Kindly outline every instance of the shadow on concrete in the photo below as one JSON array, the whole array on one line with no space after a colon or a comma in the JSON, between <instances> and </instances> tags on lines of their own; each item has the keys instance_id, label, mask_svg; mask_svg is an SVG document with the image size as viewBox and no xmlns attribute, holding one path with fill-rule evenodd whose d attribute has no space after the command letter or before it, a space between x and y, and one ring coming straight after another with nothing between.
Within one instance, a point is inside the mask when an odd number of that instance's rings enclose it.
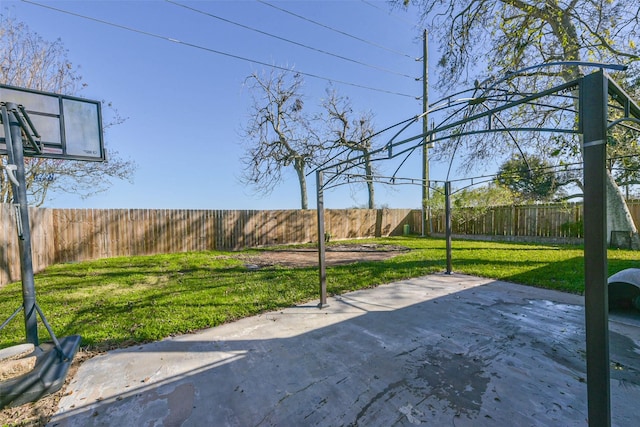
<instances>
[{"instance_id":1,"label":"shadow on concrete","mask_svg":"<svg viewBox=\"0 0 640 427\"><path fill-rule=\"evenodd\" d=\"M329 307L320 311L312 303L246 319L190 335L176 337L151 344L114 351L85 362L72 381L50 426L145 425L222 425L255 426L322 425L326 426L419 425L491 426L500 425L587 425L584 312L580 296L454 274L413 279L329 299ZM612 425L629 426L637 421L636 407L640 398L640 316L611 317Z\"/></svg>"}]
</instances>

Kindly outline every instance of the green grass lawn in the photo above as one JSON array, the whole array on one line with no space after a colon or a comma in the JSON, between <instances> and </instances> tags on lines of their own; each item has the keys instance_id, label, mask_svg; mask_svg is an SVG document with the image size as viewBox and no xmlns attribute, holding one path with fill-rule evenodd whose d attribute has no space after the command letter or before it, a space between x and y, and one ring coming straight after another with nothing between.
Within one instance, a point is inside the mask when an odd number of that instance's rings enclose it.
<instances>
[{"instance_id":1,"label":"green grass lawn","mask_svg":"<svg viewBox=\"0 0 640 427\"><path fill-rule=\"evenodd\" d=\"M246 269L244 258L257 250L237 252L204 252L116 258L70 264L54 265L35 276L37 300L57 336L82 335L82 346L99 350L157 340L171 335L186 333L270 310L274 310L318 298L318 268L297 268L271 267L253 271ZM584 274L583 251L581 247L465 241L453 241L453 271L575 293L583 293ZM327 268L327 287L330 295L446 270L445 240L410 237L397 237L366 241L406 246L412 250L387 261L360 263ZM3 321L22 304L21 283L14 283L0 289L0 311ZM610 250L609 255L609 274L623 269L640 266L640 253L626 250ZM0 348L24 342L23 314L19 314L0 334ZM41 327L39 332L42 342L48 339L45 328Z\"/></svg>"}]
</instances>

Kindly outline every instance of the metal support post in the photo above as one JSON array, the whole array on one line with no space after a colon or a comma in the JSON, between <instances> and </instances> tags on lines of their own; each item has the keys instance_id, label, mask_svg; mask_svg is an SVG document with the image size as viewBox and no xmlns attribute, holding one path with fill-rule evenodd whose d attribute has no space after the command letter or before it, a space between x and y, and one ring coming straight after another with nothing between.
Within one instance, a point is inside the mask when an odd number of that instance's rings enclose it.
<instances>
[{"instance_id":1,"label":"metal support post","mask_svg":"<svg viewBox=\"0 0 640 427\"><path fill-rule=\"evenodd\" d=\"M326 272L325 248L325 234L324 211L323 188L323 175L322 171L316 171L317 195L317 219L318 241L319 271L320 293L320 302L318 307L322 308L327 306Z\"/></svg>"},{"instance_id":2,"label":"metal support post","mask_svg":"<svg viewBox=\"0 0 640 427\"><path fill-rule=\"evenodd\" d=\"M446 274L452 274L452 236L451 213L451 181L446 181L444 185L445 195L445 222L446 244L446 251L447 265Z\"/></svg>"},{"instance_id":3,"label":"metal support post","mask_svg":"<svg viewBox=\"0 0 640 427\"><path fill-rule=\"evenodd\" d=\"M38 347L39 343L37 324L37 315L35 290L29 217L26 188L25 170L21 127L15 111L18 111L18 105L8 102L2 109L3 122L9 124L10 131L6 132L5 124L5 137L9 159L9 163L15 165L15 174L17 183L12 182L13 202L16 206L16 223L18 230L18 244L21 261L21 270L24 316L25 320L26 341Z\"/></svg>"},{"instance_id":4,"label":"metal support post","mask_svg":"<svg viewBox=\"0 0 640 427\"><path fill-rule=\"evenodd\" d=\"M607 124L608 78L601 69L600 71L583 77L580 88L580 112L583 137L584 181L584 221L585 303L588 410L588 420L589 426L607 427L611 425L608 317L606 208L606 158Z\"/></svg>"},{"instance_id":5,"label":"metal support post","mask_svg":"<svg viewBox=\"0 0 640 427\"><path fill-rule=\"evenodd\" d=\"M423 166L422 197L422 237L432 233L431 227L427 230L427 222L430 226L430 214L429 201L430 197L429 188L429 179L430 175L429 168L429 158L428 154L429 144L429 139L426 134L428 130L428 49L428 33L424 29L423 40L423 94L422 98L423 104L423 155L422 162Z\"/></svg>"}]
</instances>

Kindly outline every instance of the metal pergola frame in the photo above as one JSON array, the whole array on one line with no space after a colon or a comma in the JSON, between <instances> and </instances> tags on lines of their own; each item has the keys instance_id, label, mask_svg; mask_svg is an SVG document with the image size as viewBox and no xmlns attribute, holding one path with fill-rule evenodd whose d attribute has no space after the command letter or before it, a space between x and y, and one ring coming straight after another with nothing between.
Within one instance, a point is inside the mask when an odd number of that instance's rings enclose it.
<instances>
[{"instance_id":1,"label":"metal pergola frame","mask_svg":"<svg viewBox=\"0 0 640 427\"><path fill-rule=\"evenodd\" d=\"M517 99L507 99L503 105L475 113L473 108L468 108L483 102L482 96L452 100L452 96L433 106L432 110L454 106L463 105L439 126L420 134L395 142L401 133L427 113L422 114L406 125L383 147L370 153L374 161L385 160L380 154L387 153L386 160L405 154L409 155L417 149L433 142L490 132L547 132L579 134L582 138L584 180L584 208L585 311L587 370L588 417L589 426L611 426L608 309L606 211L606 147L608 129L622 125L640 133L640 128L629 124L640 124L640 107L629 95L606 74L604 69L624 70L619 65L580 63L549 64L531 67L510 74L494 82L489 89L495 88L497 84L523 72L549 65L585 65L598 68L595 72L571 81L534 94L528 94ZM519 127L464 131L464 125L482 119L488 119L500 112L525 104L530 104L541 98L569 91L578 93L578 125L571 129L537 128L525 128ZM320 309L327 305L326 273L324 232L324 190L338 185L336 180L352 168L362 166L363 158L353 158L316 168L318 233ZM453 116L466 108L470 114L462 119L447 123ZM616 110L619 117L609 121L609 110ZM330 172L335 169L331 178L325 181L324 174ZM420 141L407 147L401 147L413 141ZM609 104L610 100L618 104Z\"/></svg>"}]
</instances>

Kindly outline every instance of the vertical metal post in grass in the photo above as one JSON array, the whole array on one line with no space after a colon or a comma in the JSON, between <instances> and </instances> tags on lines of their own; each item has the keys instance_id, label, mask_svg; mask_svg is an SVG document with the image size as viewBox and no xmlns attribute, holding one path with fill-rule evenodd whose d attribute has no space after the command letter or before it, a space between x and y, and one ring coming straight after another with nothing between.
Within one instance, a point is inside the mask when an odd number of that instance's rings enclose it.
<instances>
[{"instance_id":1,"label":"vertical metal post in grass","mask_svg":"<svg viewBox=\"0 0 640 427\"><path fill-rule=\"evenodd\" d=\"M324 207L323 194L323 175L322 171L316 171L317 195L317 218L318 240L319 271L320 291L320 302L318 306L320 308L324 308L327 304L326 278L325 241Z\"/></svg>"},{"instance_id":2,"label":"vertical metal post in grass","mask_svg":"<svg viewBox=\"0 0 640 427\"><path fill-rule=\"evenodd\" d=\"M446 181L444 186L445 194L445 224L446 246L446 265L446 274L452 274L452 235L451 212L451 181Z\"/></svg>"},{"instance_id":3,"label":"vertical metal post in grass","mask_svg":"<svg viewBox=\"0 0 640 427\"><path fill-rule=\"evenodd\" d=\"M583 77L580 87L580 106L581 126L583 138L584 186L584 220L585 304L587 369L588 419L590 426L610 426L611 415L610 400L610 391L608 315L607 262L606 210L606 161L608 78L602 70Z\"/></svg>"},{"instance_id":4,"label":"vertical metal post in grass","mask_svg":"<svg viewBox=\"0 0 640 427\"><path fill-rule=\"evenodd\" d=\"M430 174L429 167L429 158L428 154L429 146L429 137L427 136L428 126L428 40L428 32L424 29L423 38L423 76L422 80L423 86L423 94L422 98L423 104L423 116L422 120L423 128L423 138L422 149L423 147L422 160L423 169L422 180L422 204L421 202L422 212L421 218L422 224L422 236L430 235L432 233L431 226L427 232L427 223L431 224L429 201L430 196L429 181Z\"/></svg>"}]
</instances>

